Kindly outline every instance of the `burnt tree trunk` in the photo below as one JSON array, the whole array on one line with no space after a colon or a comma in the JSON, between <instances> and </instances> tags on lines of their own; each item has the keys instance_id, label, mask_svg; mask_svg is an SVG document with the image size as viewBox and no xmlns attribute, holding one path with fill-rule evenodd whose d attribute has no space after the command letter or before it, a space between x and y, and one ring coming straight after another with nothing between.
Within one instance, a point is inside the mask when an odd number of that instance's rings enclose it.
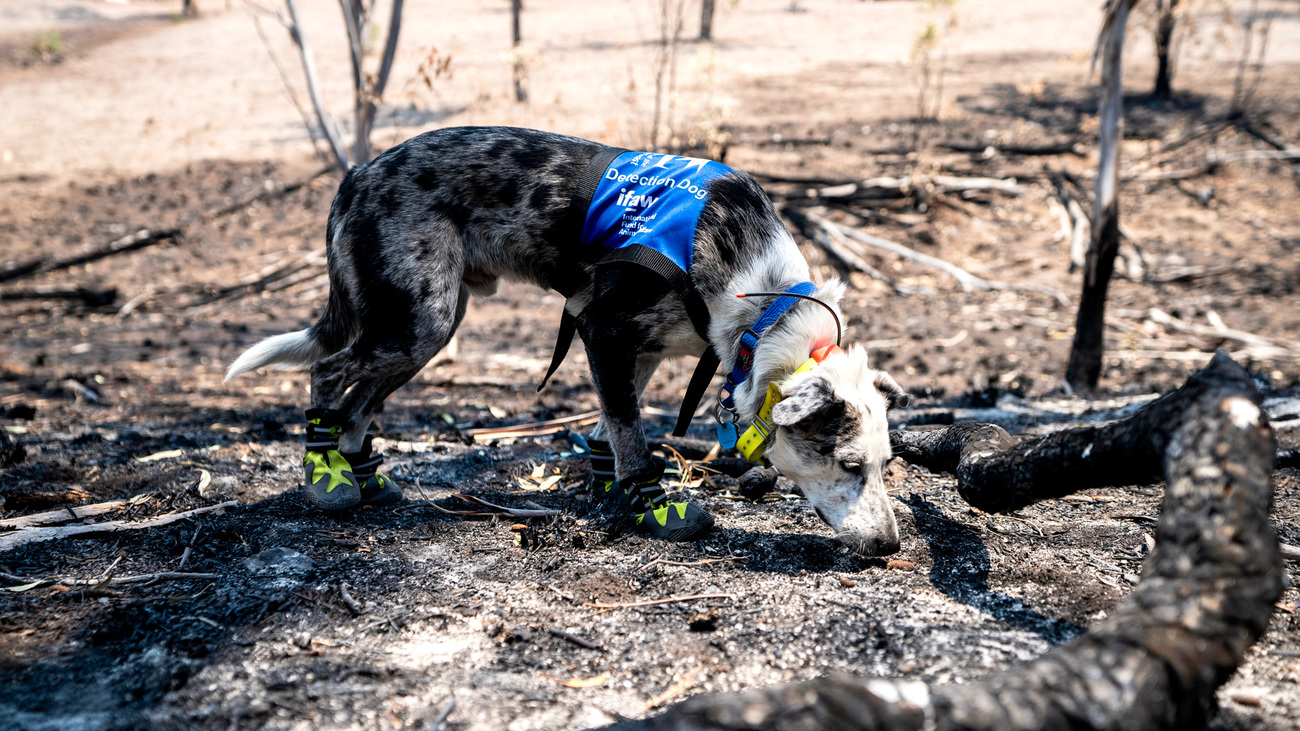
<instances>
[{"instance_id":1,"label":"burnt tree trunk","mask_svg":"<svg viewBox=\"0 0 1300 731\"><path fill-rule=\"evenodd\" d=\"M712 29L715 6L715 0L702 0L701 17L699 40L704 41L712 41Z\"/></svg>"},{"instance_id":2,"label":"burnt tree trunk","mask_svg":"<svg viewBox=\"0 0 1300 731\"><path fill-rule=\"evenodd\" d=\"M960 473L964 462L1002 462L1028 468L1034 481L1049 471L1029 465L1075 455L1074 470L1101 469L1109 475L1077 481L1082 484L1106 484L1118 478L1120 470L1089 458L1100 448L1114 460L1135 465L1130 482L1145 481L1154 463L1162 466L1167 485L1154 548L1146 559L1140 583L1109 617L1077 640L1026 664L973 685L932 686L919 681L853 678L843 675L735 694L705 696L684 702L657 717L613 727L646 731L733 731L741 729L857 730L878 729L1200 729L1216 710L1215 694L1264 631L1285 583L1279 544L1269 519L1275 441L1250 376L1222 352L1181 388L1127 421L1096 429L1074 430L1053 448L1035 452L1033 458L996 427L963 425L934 430L903 456ZM1020 476L1015 470L989 480ZM1060 494L1060 489L1043 489L1040 494Z\"/></svg>"},{"instance_id":3,"label":"burnt tree trunk","mask_svg":"<svg viewBox=\"0 0 1300 731\"><path fill-rule=\"evenodd\" d=\"M1128 13L1135 0L1108 0L1098 51L1103 57L1103 97L1101 110L1100 151L1096 189L1093 239L1086 256L1082 292L1076 320L1076 329L1066 375L1066 382L1076 390L1089 391L1097 385L1102 366L1105 307L1109 284L1119 243L1119 214L1117 194L1119 145L1122 139L1122 52Z\"/></svg>"},{"instance_id":4,"label":"burnt tree trunk","mask_svg":"<svg viewBox=\"0 0 1300 731\"><path fill-rule=\"evenodd\" d=\"M1172 70L1170 58L1173 35L1176 23L1176 10L1180 0L1161 0L1157 4L1158 17L1155 38L1157 61L1157 72L1151 99L1158 101L1168 101L1172 95L1171 81L1172 77Z\"/></svg>"},{"instance_id":5,"label":"burnt tree trunk","mask_svg":"<svg viewBox=\"0 0 1300 731\"><path fill-rule=\"evenodd\" d=\"M521 24L521 17L523 9L523 0L511 0L512 32L512 77L516 102L526 102L528 97L526 71L522 55L521 45L522 41Z\"/></svg>"}]
</instances>

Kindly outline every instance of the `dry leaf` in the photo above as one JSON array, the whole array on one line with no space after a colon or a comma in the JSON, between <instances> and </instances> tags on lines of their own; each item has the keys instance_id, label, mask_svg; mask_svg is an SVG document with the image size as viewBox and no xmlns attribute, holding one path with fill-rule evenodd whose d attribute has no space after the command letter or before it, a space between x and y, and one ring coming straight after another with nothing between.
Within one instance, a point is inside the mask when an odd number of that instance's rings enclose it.
<instances>
[{"instance_id":1,"label":"dry leaf","mask_svg":"<svg viewBox=\"0 0 1300 731\"><path fill-rule=\"evenodd\" d=\"M585 688L598 686L604 684L608 678L607 674L603 673L593 677L583 679L581 678L572 678L562 683L563 686L571 688Z\"/></svg>"},{"instance_id":2,"label":"dry leaf","mask_svg":"<svg viewBox=\"0 0 1300 731\"><path fill-rule=\"evenodd\" d=\"M155 452L144 457L136 457L137 461L142 462L151 462L179 457L183 455L183 450L177 449Z\"/></svg>"},{"instance_id":3,"label":"dry leaf","mask_svg":"<svg viewBox=\"0 0 1300 731\"><path fill-rule=\"evenodd\" d=\"M11 587L6 587L7 591L18 593L24 592L36 588L44 583L44 580L40 580L32 583Z\"/></svg>"},{"instance_id":4,"label":"dry leaf","mask_svg":"<svg viewBox=\"0 0 1300 731\"><path fill-rule=\"evenodd\" d=\"M531 477L535 480L539 480L544 477L546 466L545 464L539 464L535 466L531 473Z\"/></svg>"},{"instance_id":5,"label":"dry leaf","mask_svg":"<svg viewBox=\"0 0 1300 731\"><path fill-rule=\"evenodd\" d=\"M202 496L204 490L210 485L212 478L210 472L204 469L198 469L200 475L197 490Z\"/></svg>"},{"instance_id":6,"label":"dry leaf","mask_svg":"<svg viewBox=\"0 0 1300 731\"><path fill-rule=\"evenodd\" d=\"M916 568L916 564L910 561L898 559L892 559L887 562L887 567L891 569L906 571L911 571Z\"/></svg>"}]
</instances>

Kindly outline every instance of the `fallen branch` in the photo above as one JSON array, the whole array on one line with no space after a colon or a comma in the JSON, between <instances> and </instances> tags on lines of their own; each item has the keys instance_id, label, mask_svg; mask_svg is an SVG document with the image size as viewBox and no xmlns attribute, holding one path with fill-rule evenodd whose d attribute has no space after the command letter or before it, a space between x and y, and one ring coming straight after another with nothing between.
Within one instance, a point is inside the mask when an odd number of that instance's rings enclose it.
<instances>
[{"instance_id":1,"label":"fallen branch","mask_svg":"<svg viewBox=\"0 0 1300 731\"><path fill-rule=\"evenodd\" d=\"M976 142L972 143L951 141L939 142L935 147L961 152L982 154L991 149L997 152L1007 153L1024 156L1044 156L1064 154L1071 154L1082 157L1085 153L1083 145L1076 139L1059 143L1042 145L1016 145Z\"/></svg>"},{"instance_id":2,"label":"fallen branch","mask_svg":"<svg viewBox=\"0 0 1300 731\"><path fill-rule=\"evenodd\" d=\"M111 521L86 525L28 528L0 535L0 552L32 543L68 538L101 534L108 534L159 527L190 518L201 514L238 506L239 501L229 501L217 505L204 507L182 512L168 514L137 522Z\"/></svg>"},{"instance_id":3,"label":"fallen branch","mask_svg":"<svg viewBox=\"0 0 1300 731\"><path fill-rule=\"evenodd\" d=\"M964 291L975 289L984 291L1003 288L1005 285L984 280L957 266L890 241L863 233L852 228L833 222L809 210L806 214L810 221L824 229L833 236L840 235L864 245L889 252L901 257L938 270L958 281Z\"/></svg>"},{"instance_id":4,"label":"fallen branch","mask_svg":"<svg viewBox=\"0 0 1300 731\"><path fill-rule=\"evenodd\" d=\"M1276 338L1270 338L1230 328L1209 326L1186 322L1155 308L1148 310L1148 317L1154 322L1178 331L1205 337L1234 340L1255 348L1286 350L1290 355L1300 355L1300 343Z\"/></svg>"},{"instance_id":5,"label":"fallen branch","mask_svg":"<svg viewBox=\"0 0 1300 731\"><path fill-rule=\"evenodd\" d=\"M161 572L150 574L116 577L107 574L104 578L76 579L56 576L39 579L13 587L4 587L8 591L18 593L56 584L68 587L90 587L101 588L112 586L142 584L148 586L166 581L211 580L219 579L221 575L209 573L170 572ZM3 575L6 580L26 580L21 577Z\"/></svg>"},{"instance_id":6,"label":"fallen branch","mask_svg":"<svg viewBox=\"0 0 1300 731\"><path fill-rule=\"evenodd\" d=\"M1148 181L1177 181L1198 177L1216 172L1224 165L1241 161L1260 160L1281 161L1300 160L1300 150L1250 150L1227 154L1221 157L1211 157L1199 165L1179 170L1126 175L1123 180Z\"/></svg>"},{"instance_id":7,"label":"fallen branch","mask_svg":"<svg viewBox=\"0 0 1300 731\"><path fill-rule=\"evenodd\" d=\"M813 241L845 267L851 270L860 272L883 283L896 293L906 295L920 293L920 290L898 284L893 278L874 268L861 257L843 244L842 237L833 236L826 228L815 224L802 212L791 206L786 206L781 212L787 217Z\"/></svg>"},{"instance_id":8,"label":"fallen branch","mask_svg":"<svg viewBox=\"0 0 1300 731\"><path fill-rule=\"evenodd\" d=\"M0 272L0 283L25 276L32 276L65 269L112 256L116 254L139 250L167 240L175 240L180 234L179 229L170 229L154 232L144 228L134 233L120 238L106 245L75 255L59 259L53 259L42 257L11 266Z\"/></svg>"},{"instance_id":9,"label":"fallen branch","mask_svg":"<svg viewBox=\"0 0 1300 731\"><path fill-rule=\"evenodd\" d=\"M70 289L63 287L34 287L29 289L0 292L0 301L41 300L78 300L87 307L98 307L110 305L118 298L118 292L116 288L97 289L82 287Z\"/></svg>"},{"instance_id":10,"label":"fallen branch","mask_svg":"<svg viewBox=\"0 0 1300 731\"><path fill-rule=\"evenodd\" d=\"M1034 291L1051 295L1060 303L1068 301L1064 293L1041 285L1015 285L1003 282L983 279L953 264L890 241L864 233L853 228L825 219L813 211L806 211L806 215L809 221L821 228L859 256L865 254L854 242L886 251L928 267L936 269L956 279L965 291L977 290L984 291L1009 289L1023 291Z\"/></svg>"},{"instance_id":11,"label":"fallen branch","mask_svg":"<svg viewBox=\"0 0 1300 731\"><path fill-rule=\"evenodd\" d=\"M0 530L10 530L49 525L54 525L81 520L125 508L132 503L125 500L117 500L83 506L66 508L7 519L0 521Z\"/></svg>"},{"instance_id":12,"label":"fallen branch","mask_svg":"<svg viewBox=\"0 0 1300 731\"><path fill-rule=\"evenodd\" d=\"M584 607L596 608L605 610L641 607L708 599L735 599L735 595L720 593L711 593L672 597L662 599L625 603L583 602Z\"/></svg>"},{"instance_id":13,"label":"fallen branch","mask_svg":"<svg viewBox=\"0 0 1300 731\"><path fill-rule=\"evenodd\" d=\"M905 679L861 679L842 675L735 694L702 696L683 703L654 718L610 727L629 731L836 730L973 729L1166 729L1203 727L1216 710L1215 694L1265 630L1284 585L1284 571L1269 515L1272 499L1270 480L1275 442L1250 375L1221 353L1215 361L1162 403L1171 423L1149 433L1133 431L1132 456L1146 473L1149 461L1164 462L1167 485L1154 548L1148 553L1138 585L1119 607L1082 637L1033 661L975 684L941 686ZM1042 452L1038 460L1051 463L1062 452Z\"/></svg>"}]
</instances>

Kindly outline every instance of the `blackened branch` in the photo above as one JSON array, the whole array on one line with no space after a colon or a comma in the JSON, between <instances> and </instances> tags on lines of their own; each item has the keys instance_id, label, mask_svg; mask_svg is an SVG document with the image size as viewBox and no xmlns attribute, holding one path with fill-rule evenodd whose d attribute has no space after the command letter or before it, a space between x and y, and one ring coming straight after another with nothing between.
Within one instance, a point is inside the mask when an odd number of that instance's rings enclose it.
<instances>
[{"instance_id":1,"label":"blackened branch","mask_svg":"<svg viewBox=\"0 0 1300 731\"><path fill-rule=\"evenodd\" d=\"M1272 500L1271 479L1277 445L1251 378L1223 352L1179 389L1125 420L1105 427L1078 429L1013 445L1004 432L965 425L916 433L897 446L909 460L953 471L966 483L962 493L1005 509L1090 486L1142 482L1162 464L1166 488L1154 549L1145 560L1141 582L1110 616L1077 640L1029 663L969 686L931 686L918 681L852 678L841 674L807 682L689 700L656 717L614 727L650 731L736 731L742 729L1065 729L1170 729L1202 727L1215 711L1215 692L1242 661L1248 648L1263 634L1285 582L1279 544L1268 517ZM1000 489L1014 497L992 497Z\"/></svg>"}]
</instances>

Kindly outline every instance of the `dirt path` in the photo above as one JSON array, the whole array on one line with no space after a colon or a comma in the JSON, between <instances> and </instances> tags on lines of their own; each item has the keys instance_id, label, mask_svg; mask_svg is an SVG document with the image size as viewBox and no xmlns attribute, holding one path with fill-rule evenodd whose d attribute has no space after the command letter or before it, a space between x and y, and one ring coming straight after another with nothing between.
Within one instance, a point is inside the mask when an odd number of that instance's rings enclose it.
<instances>
[{"instance_id":1,"label":"dirt path","mask_svg":"<svg viewBox=\"0 0 1300 731\"><path fill-rule=\"evenodd\" d=\"M325 298L320 232L338 179L317 172L301 123L244 10L201 0L202 19L174 23L175 2L0 2L0 265L97 246L144 228L182 230L176 241L47 275L0 284L0 293L38 286L117 289L111 305L0 300L0 426L27 451L26 461L0 469L1 519L72 505L145 497L108 518L135 520L237 500L240 507L149 531L46 543L0 552L1 587L51 581L0 596L0 728L429 728L454 696L449 728L578 729L645 713L650 703L839 671L965 682L1036 656L1107 614L1137 579L1162 486L1104 490L998 517L970 510L954 493L952 481L893 462L887 476L904 541L895 563L846 555L789 485L757 504L737 497L735 479L720 477L695 487L721 528L698 544L667 546L633 536L605 539L583 515L585 465L562 436L473 444L465 429L560 417L596 408L582 356L575 352L546 391L535 395L561 309L559 295L513 286L470 307L455 359L433 363L391 399L381 422L388 467L413 499L400 508L330 516L304 510L295 496L306 375L272 371L221 384L223 367L254 340L312 322ZM927 15L919 2L745 2L722 11L715 46L683 45L677 128L685 135L721 129L730 135L726 162L764 175L778 206L807 206L810 183L777 183L779 177L843 182L907 174L1016 177L1022 195L941 196L868 209L830 206L823 214L952 262L984 277L1065 291L1070 302L1034 291L967 292L937 272L880 253L870 263L925 294L900 296L879 282L842 270L801 237L817 278L849 277L847 340L869 343L873 359L922 400L898 421L1002 420L1024 434L1058 427L1176 386L1220 345L1242 352L1243 342L1161 324L1151 307L1204 328L1214 323L1283 341L1300 332L1300 217L1294 170L1283 163L1236 163L1181 182L1127 182L1124 224L1144 266L1114 284L1103 401L1085 403L1060 392L1078 285L1052 202L1062 173L1087 183L1094 104L1085 83L1095 4L961 3L941 121L917 129L907 54ZM401 89L431 45L452 56L454 74L429 92L412 83L377 142L446 124L503 123L544 127L634 146L645 140L655 17L649 5L617 2L600 14L575 1L542 4L525 15L533 102L510 102L504 4L461 4L410 16L395 78ZM1293 728L1300 724L1300 631L1294 587L1283 597L1268 634L1220 696L1223 728ZM1226 111L1233 58L1210 45L1191 48L1180 77L1198 93L1164 109L1133 103L1125 159L1139 161ZM1300 98L1289 81L1300 66L1300 20L1280 19L1259 96L1260 124L1293 148L1300 137ZM1241 356L1269 395L1281 442L1300 443L1300 359ZM563 512L515 531L513 522L453 518L459 492L518 507L529 501ZM1167 172L1264 143L1228 128L1150 160ZM1274 519L1284 540L1300 544L1300 472L1279 470ZM673 411L693 363L667 363L647 392L650 406ZM1084 153L1031 156L983 151L983 145L1041 145L1079 138ZM317 47L335 107L344 104L341 43ZM110 572L116 578L182 570L216 578L86 587ZM62 62L37 61L28 51L36 32L54 29L67 41ZM726 598L600 612L584 602L626 602L716 593ZM304 187L213 219L204 213L304 179ZM1134 33L1133 90L1146 88L1145 37ZM329 39L333 5L308 8L310 26ZM545 493L525 490L532 474L561 476ZM945 150L939 142L979 143L976 153ZM280 58L293 62L283 38L269 25Z\"/></svg>"}]
</instances>

